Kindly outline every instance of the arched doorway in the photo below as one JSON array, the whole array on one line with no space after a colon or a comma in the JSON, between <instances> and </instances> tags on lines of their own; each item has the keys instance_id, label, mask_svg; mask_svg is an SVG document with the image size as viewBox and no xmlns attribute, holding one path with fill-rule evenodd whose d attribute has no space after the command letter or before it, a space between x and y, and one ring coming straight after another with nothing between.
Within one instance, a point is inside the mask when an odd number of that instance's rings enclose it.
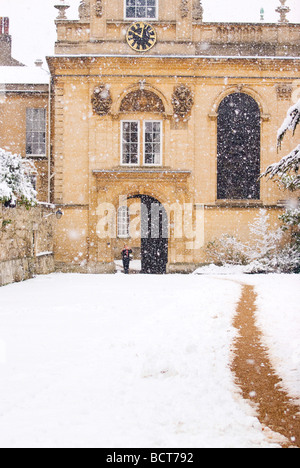
<instances>
[{"instance_id":1,"label":"arched doorway","mask_svg":"<svg viewBox=\"0 0 300 468\"><path fill-rule=\"evenodd\" d=\"M158 200L150 196L144 195L136 195L129 198L141 199L141 273L146 274L166 274L168 259L168 218L166 210Z\"/></svg>"}]
</instances>

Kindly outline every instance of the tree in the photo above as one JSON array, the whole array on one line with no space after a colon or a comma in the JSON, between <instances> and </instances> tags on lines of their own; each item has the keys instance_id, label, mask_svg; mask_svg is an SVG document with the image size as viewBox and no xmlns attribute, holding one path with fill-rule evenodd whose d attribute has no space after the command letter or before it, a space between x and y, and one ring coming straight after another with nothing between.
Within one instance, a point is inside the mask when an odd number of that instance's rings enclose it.
<instances>
[{"instance_id":1,"label":"tree","mask_svg":"<svg viewBox=\"0 0 300 468\"><path fill-rule=\"evenodd\" d=\"M270 221L270 216L266 209L261 209L258 215L255 219L253 223L249 227L251 235L251 239L255 241L252 246L249 250L249 257L250 261L255 261L265 259L272 259L277 255L278 247L283 235L281 229L271 230Z\"/></svg>"},{"instance_id":2,"label":"tree","mask_svg":"<svg viewBox=\"0 0 300 468\"><path fill-rule=\"evenodd\" d=\"M298 145L291 153L281 159L281 161L269 166L262 177L266 176L270 179L276 179L285 186L288 190L293 191L300 189L300 177L299 173L300 165L300 145ZM287 131L291 130L294 136L297 127L300 122L300 100L288 110L287 116L277 134L277 144L278 148L281 148L281 144Z\"/></svg>"},{"instance_id":3,"label":"tree","mask_svg":"<svg viewBox=\"0 0 300 468\"><path fill-rule=\"evenodd\" d=\"M24 160L20 155L15 155L0 148L0 203L14 205L18 202L26 205L26 207L32 206L36 201L36 196L37 194L33 187L31 177L32 172L34 169L34 164L28 160Z\"/></svg>"},{"instance_id":4,"label":"tree","mask_svg":"<svg viewBox=\"0 0 300 468\"><path fill-rule=\"evenodd\" d=\"M300 189L300 176L299 172L300 166L300 145L298 145L291 153L284 157L279 162L269 166L262 176L270 179L274 179L284 186L284 188L292 192ZM292 241L290 247L286 249L286 254L294 265L295 269L299 271L300 265L300 211L299 202L297 199L290 202L290 206L280 218L283 223L283 231L290 229ZM277 139L278 148L281 148L281 143L289 130L295 134L296 129L300 122L300 100L288 110L287 115L281 127L278 132Z\"/></svg>"}]
</instances>

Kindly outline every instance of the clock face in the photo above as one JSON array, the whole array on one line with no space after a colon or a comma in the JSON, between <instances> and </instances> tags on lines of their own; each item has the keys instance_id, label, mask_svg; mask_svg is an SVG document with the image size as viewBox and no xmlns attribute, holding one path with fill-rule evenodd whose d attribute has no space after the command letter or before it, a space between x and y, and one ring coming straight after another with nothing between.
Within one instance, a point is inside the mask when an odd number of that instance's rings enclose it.
<instances>
[{"instance_id":1,"label":"clock face","mask_svg":"<svg viewBox=\"0 0 300 468\"><path fill-rule=\"evenodd\" d=\"M137 22L132 25L129 29L126 37L128 45L134 50L138 52L144 52L149 50L155 45L156 41L156 33L153 27L149 24L142 22Z\"/></svg>"}]
</instances>

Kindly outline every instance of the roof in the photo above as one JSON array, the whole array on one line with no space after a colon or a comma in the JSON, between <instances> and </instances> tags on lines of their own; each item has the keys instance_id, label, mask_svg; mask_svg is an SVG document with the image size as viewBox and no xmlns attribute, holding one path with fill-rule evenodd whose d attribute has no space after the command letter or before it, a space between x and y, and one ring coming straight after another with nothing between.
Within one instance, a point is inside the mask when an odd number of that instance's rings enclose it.
<instances>
[{"instance_id":1,"label":"roof","mask_svg":"<svg viewBox=\"0 0 300 468\"><path fill-rule=\"evenodd\" d=\"M0 66L0 84L49 84L50 76L48 72L40 67L12 66Z\"/></svg>"}]
</instances>

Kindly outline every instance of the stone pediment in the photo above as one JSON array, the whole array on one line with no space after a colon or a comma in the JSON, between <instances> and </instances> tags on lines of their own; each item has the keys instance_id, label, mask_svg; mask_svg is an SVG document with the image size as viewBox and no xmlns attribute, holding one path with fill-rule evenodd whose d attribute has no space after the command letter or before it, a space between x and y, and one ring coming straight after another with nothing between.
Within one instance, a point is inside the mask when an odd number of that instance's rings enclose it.
<instances>
[{"instance_id":1,"label":"stone pediment","mask_svg":"<svg viewBox=\"0 0 300 468\"><path fill-rule=\"evenodd\" d=\"M146 90L140 89L131 92L126 95L122 101L120 108L120 112L124 113L137 112L165 113L165 108L162 101L154 92Z\"/></svg>"}]
</instances>

